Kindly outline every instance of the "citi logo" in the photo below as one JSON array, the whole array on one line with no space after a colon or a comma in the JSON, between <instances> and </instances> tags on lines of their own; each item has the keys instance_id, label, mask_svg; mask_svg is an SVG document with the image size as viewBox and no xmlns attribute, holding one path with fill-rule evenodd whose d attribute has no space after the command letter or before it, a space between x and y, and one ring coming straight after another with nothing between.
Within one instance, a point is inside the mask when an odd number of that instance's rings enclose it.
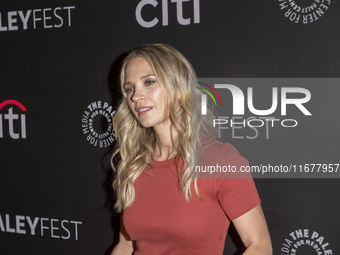
<instances>
[{"instance_id":1,"label":"citi logo","mask_svg":"<svg viewBox=\"0 0 340 255\"><path fill-rule=\"evenodd\" d=\"M27 110L23 104L18 101L14 100L10 99L12 100L6 100L1 103L0 104L0 138L4 138L4 125L7 121L8 126L8 130L9 136L13 139L18 139L20 138L25 139L26 137L26 115L24 114L15 114L13 109L18 109L18 108L23 112L27 112ZM3 114L1 112L3 108L8 105L12 106L8 109L7 113ZM15 132L18 128L18 122L20 122L21 132Z\"/></svg>"},{"instance_id":2,"label":"citi logo","mask_svg":"<svg viewBox=\"0 0 340 255\"><path fill-rule=\"evenodd\" d=\"M183 10L183 5L188 5L191 3L183 3L186 2L192 2L193 8L193 23L200 23L200 0L171 0L171 3L176 3L176 8L177 20L180 25L188 25L192 23L191 17L184 17ZM159 18L155 17L151 20L148 21L143 18L142 13L143 10L146 5L150 5L157 8L158 2L155 0L141 0L137 6L135 12L136 20L142 27L149 28L156 26L159 22ZM162 26L168 26L169 24L168 0L162 0ZM145 7L148 8L150 7Z\"/></svg>"},{"instance_id":3,"label":"citi logo","mask_svg":"<svg viewBox=\"0 0 340 255\"><path fill-rule=\"evenodd\" d=\"M306 108L303 104L307 103L311 99L311 95L310 91L304 88L296 87L281 87L281 115L287 115L287 105L290 104L294 105L305 115L312 115ZM245 102L245 98L243 93L241 89L234 85L228 84L215 84L214 88L227 89L231 92L233 100L233 115L244 115ZM265 110L260 110L255 108L253 104L253 88L248 86L247 91L247 103L249 111L254 114L257 115L267 116L275 112L278 106L278 88L273 86L272 90L272 104L270 108ZM206 116L207 102L207 96L204 94L202 94L201 99L201 114ZM299 93L305 96L301 98L287 98L288 93ZM215 89L210 86L206 84L202 84L209 87L218 97L222 106L221 100ZM210 92L204 89L200 88L202 90L207 92L213 99L216 106L216 102L215 100Z\"/></svg>"}]
</instances>

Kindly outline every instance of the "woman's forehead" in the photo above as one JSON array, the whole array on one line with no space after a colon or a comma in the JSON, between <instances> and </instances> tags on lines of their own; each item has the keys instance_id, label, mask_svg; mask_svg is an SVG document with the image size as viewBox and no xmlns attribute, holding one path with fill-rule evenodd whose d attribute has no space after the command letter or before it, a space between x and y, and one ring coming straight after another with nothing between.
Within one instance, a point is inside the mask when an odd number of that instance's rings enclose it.
<instances>
[{"instance_id":1,"label":"woman's forehead","mask_svg":"<svg viewBox=\"0 0 340 255\"><path fill-rule=\"evenodd\" d=\"M138 57L136 58L135 58L126 64L125 69L125 78L126 80L129 76L138 75L145 75L146 73L149 74L154 74L154 71L153 71L151 66L150 65L144 58Z\"/></svg>"}]
</instances>

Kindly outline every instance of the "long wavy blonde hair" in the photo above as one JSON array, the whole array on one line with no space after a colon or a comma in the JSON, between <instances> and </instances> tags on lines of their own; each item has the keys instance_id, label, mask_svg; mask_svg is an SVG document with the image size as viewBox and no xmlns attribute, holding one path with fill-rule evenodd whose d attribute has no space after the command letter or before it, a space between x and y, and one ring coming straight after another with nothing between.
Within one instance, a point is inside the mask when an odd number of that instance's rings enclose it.
<instances>
[{"instance_id":1,"label":"long wavy blonde hair","mask_svg":"<svg viewBox=\"0 0 340 255\"><path fill-rule=\"evenodd\" d=\"M125 71L128 64L134 59L138 57L144 58L148 63L153 71L160 86L164 94L165 102L165 108L170 120L170 130L172 145L172 153L168 158L175 158L178 165L180 159L183 159L183 166L180 173L178 184L184 194L186 201L189 202L191 195L191 185L193 181L196 193L201 200L203 200L197 188L197 175L193 170L195 165L199 165L202 158L202 149L201 138L203 134L214 137L216 133L212 126L211 120L213 119L212 111L208 109L207 115L200 115L200 100L202 92L195 87L199 86L196 82L196 75L192 66L184 56L171 46L163 44L145 44L137 47L124 59L120 74L120 88L123 95L119 106L113 119L113 126L115 131L117 144L111 159L111 164L115 174L115 178L113 182L113 187L117 197L115 205L116 212L120 212L131 205L135 196L134 182L146 167L152 167L152 163L155 147L158 146L157 138L152 128L144 128L135 117L129 108L126 95L123 86L125 82ZM181 106L178 111L175 106L179 92L181 95Z\"/></svg>"}]
</instances>

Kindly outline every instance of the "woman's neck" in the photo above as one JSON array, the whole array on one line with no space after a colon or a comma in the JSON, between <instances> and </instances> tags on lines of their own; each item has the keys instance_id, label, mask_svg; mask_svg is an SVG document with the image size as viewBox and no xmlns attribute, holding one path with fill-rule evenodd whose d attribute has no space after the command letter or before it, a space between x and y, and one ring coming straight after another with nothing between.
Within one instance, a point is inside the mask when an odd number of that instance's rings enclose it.
<instances>
[{"instance_id":1,"label":"woman's neck","mask_svg":"<svg viewBox=\"0 0 340 255\"><path fill-rule=\"evenodd\" d=\"M156 142L157 140L156 146L154 152L153 158L158 161L164 161L173 157L175 153L174 154L172 142L171 140L170 125L161 125L163 126L154 127L154 132L156 136ZM174 129L173 133L173 137L176 141L177 137L177 131L176 133Z\"/></svg>"}]
</instances>

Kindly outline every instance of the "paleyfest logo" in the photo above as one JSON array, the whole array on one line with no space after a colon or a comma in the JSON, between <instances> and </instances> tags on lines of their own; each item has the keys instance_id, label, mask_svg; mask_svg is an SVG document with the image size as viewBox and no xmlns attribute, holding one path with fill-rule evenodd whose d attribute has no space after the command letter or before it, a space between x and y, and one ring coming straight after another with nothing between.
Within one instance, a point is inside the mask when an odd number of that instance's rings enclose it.
<instances>
[{"instance_id":1,"label":"paleyfest logo","mask_svg":"<svg viewBox=\"0 0 340 255\"><path fill-rule=\"evenodd\" d=\"M307 2L302 0L278 0L279 4L280 10L283 11L286 18L295 23L309 24L314 22L321 18L329 8L330 4L331 4L331 0L309 0L310 4L305 6L301 5L301 2Z\"/></svg>"},{"instance_id":2,"label":"paleyfest logo","mask_svg":"<svg viewBox=\"0 0 340 255\"><path fill-rule=\"evenodd\" d=\"M64 6L66 7L47 8L39 9L39 8L23 11L22 9L14 11L12 10L8 12L0 12L0 31L14 31L32 29L42 28L46 29L57 28L68 25L68 27L71 27L71 14L74 14L71 10L75 9L75 6Z\"/></svg>"},{"instance_id":3,"label":"paleyfest logo","mask_svg":"<svg viewBox=\"0 0 340 255\"><path fill-rule=\"evenodd\" d=\"M268 140L268 131L269 127L273 128L278 125L279 125L285 128L297 127L298 123L297 119L276 118L268 115L272 114L277 110L279 103L278 90L277 86L272 88L272 96L271 100L272 104L270 108L261 110L254 107L253 100L253 87L247 87L247 102L248 110L253 114L259 116L257 117L252 116L244 119L242 115L245 115L245 96L242 90L237 86L230 84L214 84L214 87L202 82L197 82L202 86L198 88L206 93L201 95L201 115L207 115L207 94L211 97L217 107L216 98L215 100L214 93L223 107L221 98L216 89L226 89L231 92L233 104L232 111L233 116L231 117L227 116L214 118L212 125L214 127L218 126L218 130L232 128L234 133L234 129L238 129L244 127L249 127L255 131L256 135L252 137L246 137L249 139L255 139L258 134L257 128L266 127L267 138ZM287 116L287 105L293 105L299 109L305 116L310 116L312 115L303 104L307 103L311 98L311 92L305 88L297 87L280 87L280 93L281 95L280 100L281 116ZM290 93L299 94L301 98L288 98ZM241 138L233 135L233 138ZM213 93L209 92L210 89Z\"/></svg>"},{"instance_id":4,"label":"paleyfest logo","mask_svg":"<svg viewBox=\"0 0 340 255\"><path fill-rule=\"evenodd\" d=\"M82 125L83 133L86 137L87 141L94 146L97 146L101 148L107 147L111 145L115 140L115 135L112 123L112 119L115 113L111 105L106 102L96 101L89 104L84 112L82 120Z\"/></svg>"},{"instance_id":5,"label":"paleyfest logo","mask_svg":"<svg viewBox=\"0 0 340 255\"><path fill-rule=\"evenodd\" d=\"M330 249L330 246L324 236L315 231L311 231L308 229L299 229L290 233L288 237L283 241L281 249L281 255L305 254L314 255L312 254L321 255L333 255L332 249Z\"/></svg>"}]
</instances>

